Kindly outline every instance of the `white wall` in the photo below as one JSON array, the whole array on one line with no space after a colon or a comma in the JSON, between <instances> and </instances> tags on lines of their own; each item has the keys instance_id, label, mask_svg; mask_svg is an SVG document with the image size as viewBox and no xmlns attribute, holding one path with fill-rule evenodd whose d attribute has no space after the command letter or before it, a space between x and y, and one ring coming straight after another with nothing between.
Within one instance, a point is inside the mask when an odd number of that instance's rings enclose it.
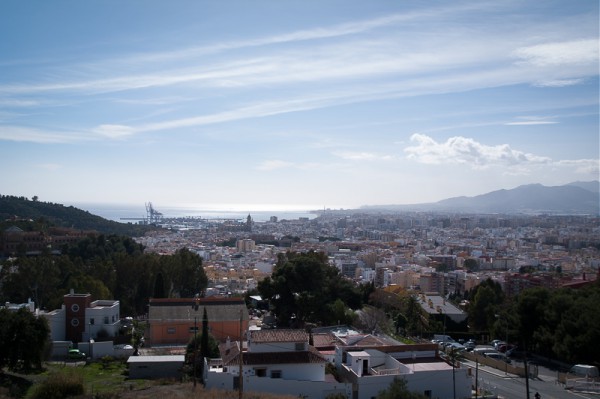
<instances>
[{"instance_id":1,"label":"white wall","mask_svg":"<svg viewBox=\"0 0 600 399\"><path fill-rule=\"evenodd\" d=\"M243 370L244 376L253 377L255 376L255 369L264 368L265 370L266 377L257 377L260 378L271 379L271 371L281 371L281 379L288 380L315 381L324 381L325 373L325 363L319 364L276 364L245 366ZM233 375L238 375L238 367L233 367L228 371Z\"/></svg>"},{"instance_id":2,"label":"white wall","mask_svg":"<svg viewBox=\"0 0 600 399\"><path fill-rule=\"evenodd\" d=\"M335 393L341 393L345 394L347 398L351 398L352 390L352 384L348 383L332 383L321 381L303 381L276 379L246 376L244 377L243 388L244 392L267 392L279 395L288 395L292 394L299 397L307 397L313 399L324 399L328 396ZM206 384L206 389L220 389L233 390L233 375L226 373L217 373L209 372Z\"/></svg>"},{"instance_id":3,"label":"white wall","mask_svg":"<svg viewBox=\"0 0 600 399\"><path fill-rule=\"evenodd\" d=\"M44 313L40 316L47 318L50 330L50 336L52 341L61 341L65 340L66 330L66 313L63 305L63 308L54 311L49 313Z\"/></svg>"},{"instance_id":4,"label":"white wall","mask_svg":"<svg viewBox=\"0 0 600 399\"><path fill-rule=\"evenodd\" d=\"M297 352L296 346L296 342L285 342L263 343L254 343L250 341L249 344L249 351L253 353L258 353L289 352ZM308 350L306 342L303 342L303 351Z\"/></svg>"},{"instance_id":5,"label":"white wall","mask_svg":"<svg viewBox=\"0 0 600 399\"><path fill-rule=\"evenodd\" d=\"M454 399L452 370L446 371L422 371L411 374L402 375L370 376L359 379L358 383L359 399L369 399L378 395L382 390L387 389L396 377L404 378L407 382L407 388L411 391L418 392L422 394L426 391L431 391L431 398L448 399ZM472 380L467 374L467 368L455 369L455 377L456 399L466 399L471 397L471 390Z\"/></svg>"}]
</instances>

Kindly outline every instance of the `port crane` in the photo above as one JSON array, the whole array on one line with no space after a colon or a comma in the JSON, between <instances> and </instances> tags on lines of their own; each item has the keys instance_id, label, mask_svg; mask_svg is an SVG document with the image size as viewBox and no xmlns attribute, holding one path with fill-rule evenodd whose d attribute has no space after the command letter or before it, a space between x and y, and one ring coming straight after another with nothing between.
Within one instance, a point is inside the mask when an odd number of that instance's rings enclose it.
<instances>
[{"instance_id":1,"label":"port crane","mask_svg":"<svg viewBox=\"0 0 600 399\"><path fill-rule=\"evenodd\" d=\"M151 202L147 202L145 205L147 214L146 218L120 218L120 220L140 220L147 224L152 224L156 225L163 221L163 214L154 208Z\"/></svg>"},{"instance_id":2,"label":"port crane","mask_svg":"<svg viewBox=\"0 0 600 399\"><path fill-rule=\"evenodd\" d=\"M160 212L156 211L153 207L151 202L149 202L145 204L147 213L147 223L150 224L157 224L161 222L164 215Z\"/></svg>"}]
</instances>

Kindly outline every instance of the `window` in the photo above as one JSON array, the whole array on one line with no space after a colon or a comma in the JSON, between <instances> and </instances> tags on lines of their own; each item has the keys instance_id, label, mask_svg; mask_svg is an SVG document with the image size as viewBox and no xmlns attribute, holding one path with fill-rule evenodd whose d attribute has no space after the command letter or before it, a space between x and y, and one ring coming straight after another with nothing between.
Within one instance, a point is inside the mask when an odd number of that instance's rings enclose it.
<instances>
[{"instance_id":1,"label":"window","mask_svg":"<svg viewBox=\"0 0 600 399\"><path fill-rule=\"evenodd\" d=\"M90 325L94 325L95 323L95 319L94 318L90 318Z\"/></svg>"},{"instance_id":2,"label":"window","mask_svg":"<svg viewBox=\"0 0 600 399\"><path fill-rule=\"evenodd\" d=\"M189 333L196 333L198 332L198 328L197 326L195 327L189 327Z\"/></svg>"},{"instance_id":3,"label":"window","mask_svg":"<svg viewBox=\"0 0 600 399\"><path fill-rule=\"evenodd\" d=\"M424 396L428 397L426 398L431 398L432 396L432 391L430 390L425 390L424 392Z\"/></svg>"},{"instance_id":4,"label":"window","mask_svg":"<svg viewBox=\"0 0 600 399\"><path fill-rule=\"evenodd\" d=\"M295 343L295 351L303 351L305 350L304 343Z\"/></svg>"},{"instance_id":5,"label":"window","mask_svg":"<svg viewBox=\"0 0 600 399\"><path fill-rule=\"evenodd\" d=\"M79 326L79 319L78 319L75 318L71 320L71 324L74 328L75 327Z\"/></svg>"},{"instance_id":6,"label":"window","mask_svg":"<svg viewBox=\"0 0 600 399\"><path fill-rule=\"evenodd\" d=\"M281 378L282 376L282 371L280 370L272 370L271 373L271 378Z\"/></svg>"},{"instance_id":7,"label":"window","mask_svg":"<svg viewBox=\"0 0 600 399\"><path fill-rule=\"evenodd\" d=\"M254 368L255 376L260 377L266 377L266 368Z\"/></svg>"},{"instance_id":8,"label":"window","mask_svg":"<svg viewBox=\"0 0 600 399\"><path fill-rule=\"evenodd\" d=\"M167 329L167 334L175 334L176 332L176 328L174 327L170 327L168 328Z\"/></svg>"},{"instance_id":9,"label":"window","mask_svg":"<svg viewBox=\"0 0 600 399\"><path fill-rule=\"evenodd\" d=\"M80 308L78 304L72 304L71 308L72 312L78 312Z\"/></svg>"},{"instance_id":10,"label":"window","mask_svg":"<svg viewBox=\"0 0 600 399\"><path fill-rule=\"evenodd\" d=\"M109 324L109 318L110 317L106 316L104 318L104 324Z\"/></svg>"}]
</instances>

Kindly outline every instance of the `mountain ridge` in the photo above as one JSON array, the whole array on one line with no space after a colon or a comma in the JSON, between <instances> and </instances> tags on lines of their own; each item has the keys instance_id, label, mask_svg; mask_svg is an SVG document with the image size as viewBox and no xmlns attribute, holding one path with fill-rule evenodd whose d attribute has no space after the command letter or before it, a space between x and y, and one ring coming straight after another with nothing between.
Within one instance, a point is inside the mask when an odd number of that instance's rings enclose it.
<instances>
[{"instance_id":1,"label":"mountain ridge","mask_svg":"<svg viewBox=\"0 0 600 399\"><path fill-rule=\"evenodd\" d=\"M452 197L432 203L401 205L362 206L361 209L379 210L430 211L469 213L515 213L538 214L546 213L561 214L583 214L600 215L600 182L596 181L589 182L575 182L559 186L545 186L538 183L522 185L512 189L501 189L471 197L465 196Z\"/></svg>"}]
</instances>

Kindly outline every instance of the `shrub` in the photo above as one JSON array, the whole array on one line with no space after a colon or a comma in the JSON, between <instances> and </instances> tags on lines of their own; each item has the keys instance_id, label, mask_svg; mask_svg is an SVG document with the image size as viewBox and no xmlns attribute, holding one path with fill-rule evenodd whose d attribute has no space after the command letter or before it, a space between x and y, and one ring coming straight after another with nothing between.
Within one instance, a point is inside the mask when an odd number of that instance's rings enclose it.
<instances>
[{"instance_id":1,"label":"shrub","mask_svg":"<svg viewBox=\"0 0 600 399\"><path fill-rule=\"evenodd\" d=\"M84 394L84 390L83 377L79 374L73 371L52 374L44 381L38 385L34 386L34 391L30 398L35 399L61 399L70 396L75 396Z\"/></svg>"}]
</instances>

